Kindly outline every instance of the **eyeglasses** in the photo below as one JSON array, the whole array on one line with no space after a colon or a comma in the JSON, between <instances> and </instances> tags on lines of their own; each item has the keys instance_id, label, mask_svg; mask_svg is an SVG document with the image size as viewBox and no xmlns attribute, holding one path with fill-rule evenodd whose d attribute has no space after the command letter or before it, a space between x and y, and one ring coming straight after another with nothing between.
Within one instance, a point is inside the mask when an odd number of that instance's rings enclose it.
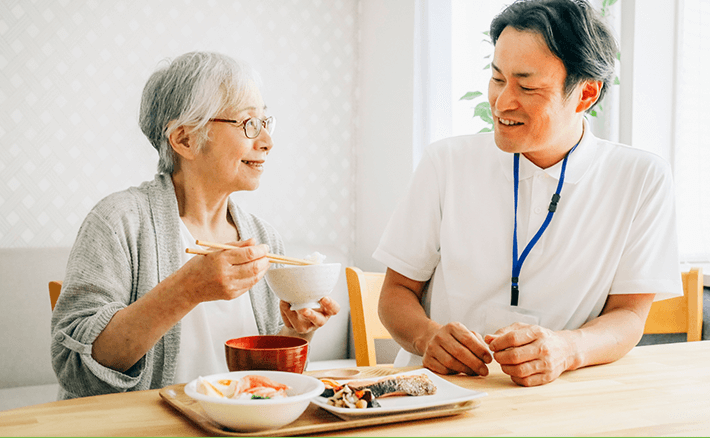
<instances>
[{"instance_id":1,"label":"eyeglasses","mask_svg":"<svg viewBox=\"0 0 710 438\"><path fill-rule=\"evenodd\" d=\"M236 126L242 126L245 134L247 138L252 139L257 138L261 132L262 125L271 136L273 134L275 127L275 118L271 116L263 120L255 117L253 117L248 119L243 122L239 122L236 120L213 118L209 119L210 121L237 124Z\"/></svg>"}]
</instances>

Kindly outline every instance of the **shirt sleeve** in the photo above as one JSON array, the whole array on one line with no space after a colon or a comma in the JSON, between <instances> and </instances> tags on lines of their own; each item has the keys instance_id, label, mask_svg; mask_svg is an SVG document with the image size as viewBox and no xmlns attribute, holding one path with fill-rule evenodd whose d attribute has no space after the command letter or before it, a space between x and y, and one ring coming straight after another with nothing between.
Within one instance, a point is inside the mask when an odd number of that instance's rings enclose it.
<instances>
[{"instance_id":1,"label":"shirt sleeve","mask_svg":"<svg viewBox=\"0 0 710 438\"><path fill-rule=\"evenodd\" d=\"M443 180L438 179L442 170L437 168L437 161L432 155L432 148L427 148L411 180L404 198L400 201L391 217L381 238L379 245L373 254L373 258L383 263L391 269L415 281L429 281L440 259L440 230L442 218Z\"/></svg>"},{"instance_id":2,"label":"shirt sleeve","mask_svg":"<svg viewBox=\"0 0 710 438\"><path fill-rule=\"evenodd\" d=\"M639 175L638 180L642 182L642 195L639 199L639 206L632 222L611 289L610 294L625 294L656 293L655 301L682 295L682 283L679 266L674 189L670 166L659 158L647 171L645 175Z\"/></svg>"},{"instance_id":3,"label":"shirt sleeve","mask_svg":"<svg viewBox=\"0 0 710 438\"><path fill-rule=\"evenodd\" d=\"M126 391L137 385L146 369L149 353L125 373L108 368L95 361L91 355L93 342L104 329L116 312L124 308L131 302L132 284L131 266L126 243L121 241L118 236L123 234L109 225L104 217L97 213L96 207L87 217L81 227L70 255L61 294L52 315L51 331L52 329L51 352L52 364L60 384L65 391L75 397L79 397Z\"/></svg>"}]
</instances>

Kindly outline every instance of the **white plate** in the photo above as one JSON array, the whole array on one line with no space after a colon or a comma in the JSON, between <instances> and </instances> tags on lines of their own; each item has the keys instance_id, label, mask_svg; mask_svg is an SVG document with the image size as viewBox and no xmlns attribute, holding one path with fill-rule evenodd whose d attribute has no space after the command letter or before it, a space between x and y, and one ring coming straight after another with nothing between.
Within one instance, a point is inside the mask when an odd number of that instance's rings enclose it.
<instances>
[{"instance_id":1,"label":"white plate","mask_svg":"<svg viewBox=\"0 0 710 438\"><path fill-rule=\"evenodd\" d=\"M381 408L355 409L336 407L327 404L327 398L319 396L310 401L314 404L342 418L390 414L439 407L463 402L486 396L487 393L465 389L449 382L427 369L420 369L389 376L387 378L404 375L427 375L437 387L436 394L425 396L402 396L378 398ZM339 384L358 380L338 380ZM377 379L360 379L371 381L381 380Z\"/></svg>"}]
</instances>

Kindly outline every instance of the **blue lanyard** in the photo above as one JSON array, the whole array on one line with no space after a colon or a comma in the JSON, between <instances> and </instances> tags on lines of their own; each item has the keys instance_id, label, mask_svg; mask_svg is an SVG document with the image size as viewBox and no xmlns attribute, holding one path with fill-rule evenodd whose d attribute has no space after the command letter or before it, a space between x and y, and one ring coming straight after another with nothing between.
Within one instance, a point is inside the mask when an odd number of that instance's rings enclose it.
<instances>
[{"instance_id":1,"label":"blue lanyard","mask_svg":"<svg viewBox=\"0 0 710 438\"><path fill-rule=\"evenodd\" d=\"M542 225L525 248L519 259L518 256L517 231L517 215L519 180L519 169L520 153L514 153L514 198L515 212L513 242L513 258L511 284L511 306L517 306L519 299L519 277L522 266L526 258L531 250L538 241L546 229L549 225L556 210L560 197L561 190L564 183L566 166L570 154L575 150L579 142L565 155L562 165L559 182L556 191L552 196L547 215Z\"/></svg>"}]
</instances>

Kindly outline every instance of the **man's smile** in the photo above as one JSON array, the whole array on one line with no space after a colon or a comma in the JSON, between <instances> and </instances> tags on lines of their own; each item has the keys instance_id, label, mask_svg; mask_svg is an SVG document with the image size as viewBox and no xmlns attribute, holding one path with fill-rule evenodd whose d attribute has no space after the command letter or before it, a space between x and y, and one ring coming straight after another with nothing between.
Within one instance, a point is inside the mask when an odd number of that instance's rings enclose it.
<instances>
[{"instance_id":1,"label":"man's smile","mask_svg":"<svg viewBox=\"0 0 710 438\"><path fill-rule=\"evenodd\" d=\"M508 126L521 125L524 123L507 119L499 118L498 119L501 124Z\"/></svg>"}]
</instances>

